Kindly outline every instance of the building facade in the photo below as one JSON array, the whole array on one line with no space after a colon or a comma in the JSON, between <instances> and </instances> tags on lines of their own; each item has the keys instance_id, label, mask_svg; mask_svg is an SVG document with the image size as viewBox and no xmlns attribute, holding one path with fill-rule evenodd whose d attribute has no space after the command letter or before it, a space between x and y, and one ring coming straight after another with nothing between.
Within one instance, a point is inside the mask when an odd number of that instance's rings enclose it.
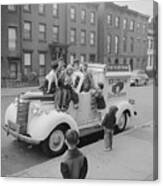
<instances>
[{"instance_id":1,"label":"building facade","mask_svg":"<svg viewBox=\"0 0 163 186\"><path fill-rule=\"evenodd\" d=\"M74 58L78 58L82 61L87 61L89 60L93 62L97 60L97 14L96 16L97 9L97 5L91 4L77 4L71 3L69 4L44 4L22 5L7 5L2 6L2 46L2 79L7 79L20 80L31 72L35 72L40 77L45 75L49 70L52 61L62 57L66 63L72 62Z\"/></svg>"},{"instance_id":2,"label":"building facade","mask_svg":"<svg viewBox=\"0 0 163 186\"><path fill-rule=\"evenodd\" d=\"M138 68L145 68L147 60L147 25L148 17L132 10L128 9L128 7L122 7L110 2L106 3L76 3L54 4L10 5L2 5L2 25L1 29L2 47L2 54L1 59L2 63L2 79L19 80L23 80L23 77L26 76L32 72L35 72L38 77L44 77L49 70L52 61L62 57L66 63L71 63L76 58L80 59L81 62L96 62L117 65L128 65L131 70Z\"/></svg>"},{"instance_id":3,"label":"building facade","mask_svg":"<svg viewBox=\"0 0 163 186\"><path fill-rule=\"evenodd\" d=\"M145 69L147 58L147 32L148 16L143 15L139 13L129 9L127 6L123 7L117 5L113 3L103 3L99 5L98 18L98 61L103 63L110 64L129 65L130 69L133 70L139 68Z\"/></svg>"}]
</instances>

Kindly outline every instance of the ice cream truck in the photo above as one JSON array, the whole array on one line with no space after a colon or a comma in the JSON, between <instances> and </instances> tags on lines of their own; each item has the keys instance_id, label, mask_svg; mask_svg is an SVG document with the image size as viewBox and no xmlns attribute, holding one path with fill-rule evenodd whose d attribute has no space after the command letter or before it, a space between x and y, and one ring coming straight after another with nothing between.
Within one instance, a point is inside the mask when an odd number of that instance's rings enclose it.
<instances>
[{"instance_id":1,"label":"ice cream truck","mask_svg":"<svg viewBox=\"0 0 163 186\"><path fill-rule=\"evenodd\" d=\"M80 137L89 136L89 134L102 130L100 113L96 108L92 92L96 91L92 89L87 92L80 91L83 83L83 78L79 78L79 82L76 88L79 90L78 96L79 98L79 106L77 109L73 107L73 103L70 103L68 110L64 112L62 111L57 111L54 106L54 95L47 95L43 94L40 90L36 91L31 91L23 93L17 96L13 102L9 105L5 113L5 123L3 127L7 134L12 136L17 139L24 142L35 145L40 145L44 153L49 156L53 157L62 154L66 149L66 145L64 140L65 136L65 132L69 129L74 129L79 133ZM120 132L121 131L125 130L126 126L130 124L131 119L136 113L134 106L134 100L129 99L127 95L127 90L129 78L129 71L114 71L113 69L109 69L106 65L102 64L88 64L88 69L92 75L96 87L99 81L104 84L104 96L106 104L106 112L112 104L118 106L118 111L116 117L116 125Z\"/></svg>"}]
</instances>

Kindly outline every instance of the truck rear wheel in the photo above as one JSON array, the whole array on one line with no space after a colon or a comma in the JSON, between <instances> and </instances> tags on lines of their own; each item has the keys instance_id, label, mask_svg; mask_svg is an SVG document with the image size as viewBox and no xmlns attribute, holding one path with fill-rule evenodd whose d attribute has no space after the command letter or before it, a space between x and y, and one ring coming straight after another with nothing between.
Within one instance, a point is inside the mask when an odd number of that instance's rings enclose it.
<instances>
[{"instance_id":1,"label":"truck rear wheel","mask_svg":"<svg viewBox=\"0 0 163 186\"><path fill-rule=\"evenodd\" d=\"M119 133L120 132L121 132L125 130L127 123L127 116L128 118L127 113L123 112L121 115L117 125Z\"/></svg>"},{"instance_id":2,"label":"truck rear wheel","mask_svg":"<svg viewBox=\"0 0 163 186\"><path fill-rule=\"evenodd\" d=\"M60 126L56 128L51 132L51 134L49 136L41 145L43 152L49 157L54 157L60 155L64 153L66 149L65 138L65 133L68 129L69 128L64 126Z\"/></svg>"}]
</instances>

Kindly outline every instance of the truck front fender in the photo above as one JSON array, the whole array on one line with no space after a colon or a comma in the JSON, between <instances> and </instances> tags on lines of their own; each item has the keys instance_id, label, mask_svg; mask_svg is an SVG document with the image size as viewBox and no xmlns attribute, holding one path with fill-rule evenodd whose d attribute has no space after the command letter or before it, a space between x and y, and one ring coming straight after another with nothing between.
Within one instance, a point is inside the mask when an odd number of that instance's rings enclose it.
<instances>
[{"instance_id":1,"label":"truck front fender","mask_svg":"<svg viewBox=\"0 0 163 186\"><path fill-rule=\"evenodd\" d=\"M130 117L134 116L134 109L132 105L127 101L122 101L116 105L118 107L118 111L116 115L117 122L118 120L119 122L120 117L122 113L127 111Z\"/></svg>"},{"instance_id":2,"label":"truck front fender","mask_svg":"<svg viewBox=\"0 0 163 186\"><path fill-rule=\"evenodd\" d=\"M33 139L42 141L45 140L54 129L55 128L62 124L66 124L70 127L69 128L76 130L78 133L79 131L77 125L77 124L73 118L68 114L63 112L58 112L54 110L49 113L48 114L44 113L40 116L35 116L31 121L28 126L28 133Z\"/></svg>"}]
</instances>

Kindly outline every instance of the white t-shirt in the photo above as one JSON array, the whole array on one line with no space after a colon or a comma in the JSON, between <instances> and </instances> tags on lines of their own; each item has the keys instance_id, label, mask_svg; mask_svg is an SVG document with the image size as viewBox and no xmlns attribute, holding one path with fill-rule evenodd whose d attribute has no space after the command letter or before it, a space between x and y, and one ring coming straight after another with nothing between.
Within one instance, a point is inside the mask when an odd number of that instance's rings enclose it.
<instances>
[{"instance_id":1,"label":"white t-shirt","mask_svg":"<svg viewBox=\"0 0 163 186\"><path fill-rule=\"evenodd\" d=\"M49 80L48 81L48 88L47 92L49 92L51 87L51 85L54 81L55 83L55 85L58 86L57 74L56 71L52 70L46 75L45 79Z\"/></svg>"}]
</instances>

